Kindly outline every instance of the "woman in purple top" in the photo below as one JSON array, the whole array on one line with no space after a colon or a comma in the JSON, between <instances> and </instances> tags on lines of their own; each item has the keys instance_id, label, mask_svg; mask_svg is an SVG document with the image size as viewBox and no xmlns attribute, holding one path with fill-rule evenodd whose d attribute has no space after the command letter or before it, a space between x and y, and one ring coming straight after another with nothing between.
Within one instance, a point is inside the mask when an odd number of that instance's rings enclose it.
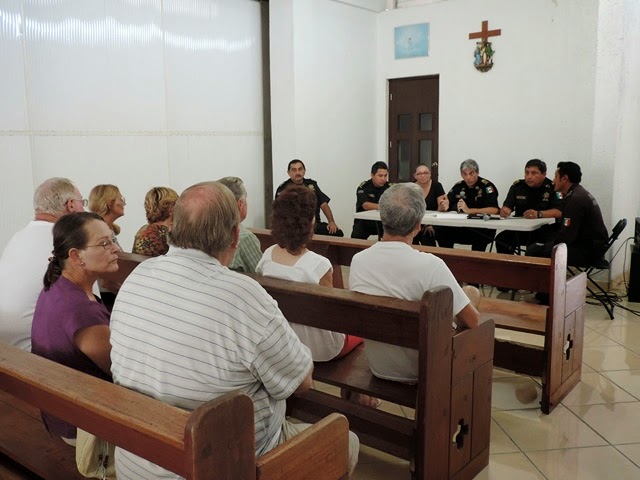
<instances>
[{"instance_id":1,"label":"woman in purple top","mask_svg":"<svg viewBox=\"0 0 640 480\"><path fill-rule=\"evenodd\" d=\"M118 271L118 248L113 238L113 233L99 215L87 212L64 215L53 226L53 242L54 248L44 280L44 289L39 295L34 314L31 333L33 353L56 362L105 380L111 380L109 313L92 291L95 282L102 273ZM49 431L71 444L76 437L76 427L42 411L42 417Z\"/></svg>"}]
</instances>

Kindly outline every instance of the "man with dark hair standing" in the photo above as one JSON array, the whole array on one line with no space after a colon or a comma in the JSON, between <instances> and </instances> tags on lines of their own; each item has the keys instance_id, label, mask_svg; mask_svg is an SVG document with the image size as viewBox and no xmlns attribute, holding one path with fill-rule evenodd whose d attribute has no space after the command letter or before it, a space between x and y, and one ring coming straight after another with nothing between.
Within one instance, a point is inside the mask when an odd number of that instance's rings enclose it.
<instances>
[{"instance_id":1,"label":"man with dark hair standing","mask_svg":"<svg viewBox=\"0 0 640 480\"><path fill-rule=\"evenodd\" d=\"M559 229L552 240L545 243L536 243L527 248L527 255L534 256L550 257L554 245L565 242L568 252L568 265L575 266L584 266L589 265L601 258L609 235L603 220L600 208L595 198L580 184L582 177L580 166L576 163L567 161L558 163L554 179L554 189L563 195L562 208L562 215Z\"/></svg>"},{"instance_id":2,"label":"man with dark hair standing","mask_svg":"<svg viewBox=\"0 0 640 480\"><path fill-rule=\"evenodd\" d=\"M500 211L500 215L505 218L509 216L515 211L514 216L528 219L545 218L561 218L561 194L555 192L552 181L546 177L547 167L544 161L537 159L533 159L526 162L524 179L516 180L510 188L505 201ZM522 244L528 245L534 242L545 243L553 238L556 230L556 225L545 225L526 236L513 231L506 230L497 235L495 239L497 253L514 254L517 247Z\"/></svg>"},{"instance_id":3,"label":"man with dark hair standing","mask_svg":"<svg viewBox=\"0 0 640 480\"><path fill-rule=\"evenodd\" d=\"M498 198L498 190L492 182L479 176L479 167L477 162L471 158L461 162L460 169L462 180L456 183L447 194L449 205L449 210L467 214L495 214L499 213ZM496 230L483 228L453 227L438 227L436 231L437 242L440 247L453 248L455 243L472 245L472 251L484 251L493 240Z\"/></svg>"},{"instance_id":4,"label":"man with dark hair standing","mask_svg":"<svg viewBox=\"0 0 640 480\"><path fill-rule=\"evenodd\" d=\"M276 198L285 189L289 186L294 185L303 185L307 187L315 193L317 202L315 220L314 233L316 234L343 237L343 232L338 227L334 219L332 211L329 206L330 198L321 190L316 181L305 178L306 169L304 163L298 159L294 159L289 162L287 171L290 178L279 186L276 191ZM329 222L321 222L320 211L321 209Z\"/></svg>"},{"instance_id":5,"label":"man with dark hair standing","mask_svg":"<svg viewBox=\"0 0 640 480\"><path fill-rule=\"evenodd\" d=\"M374 163L371 168L371 178L363 182L358 186L356 194L356 213L368 210L377 210L379 200L383 193L389 188L388 177L388 167L386 163L380 161ZM356 219L354 221L351 238L366 239L371 235L381 236L382 226L381 222L373 222L368 220Z\"/></svg>"}]
</instances>

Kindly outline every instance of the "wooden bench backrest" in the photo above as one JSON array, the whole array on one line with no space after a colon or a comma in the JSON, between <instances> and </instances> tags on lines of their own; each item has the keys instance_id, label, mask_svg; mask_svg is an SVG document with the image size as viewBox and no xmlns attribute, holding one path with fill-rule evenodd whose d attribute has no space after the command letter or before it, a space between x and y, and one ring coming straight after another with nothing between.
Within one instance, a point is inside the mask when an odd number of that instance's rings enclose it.
<instances>
[{"instance_id":1,"label":"wooden bench backrest","mask_svg":"<svg viewBox=\"0 0 640 480\"><path fill-rule=\"evenodd\" d=\"M253 403L247 395L237 392L224 395L190 412L166 404L136 392L101 380L0 342L0 389L150 461L191 480L201 480L215 478L271 479L280 478L278 471L289 471L292 459L307 462L286 478L342 478L346 475L348 443L346 418L337 415L324 420L293 442L278 447L256 463L255 452ZM316 450L313 461L309 461L309 451Z\"/></svg>"},{"instance_id":2,"label":"wooden bench backrest","mask_svg":"<svg viewBox=\"0 0 640 480\"><path fill-rule=\"evenodd\" d=\"M258 281L277 302L286 319L295 323L301 323L318 328L355 335L386 343L415 349L419 349L419 321L422 306L420 302L370 295L338 289L262 276L257 274L245 274ZM425 310L430 307L424 304Z\"/></svg>"},{"instance_id":3,"label":"wooden bench backrest","mask_svg":"<svg viewBox=\"0 0 640 480\"><path fill-rule=\"evenodd\" d=\"M420 246L414 246L415 249L436 255L444 261L457 279L469 283L476 283L504 287L510 287L539 292L550 293L550 270L552 259L519 256L485 252L475 252L467 250ZM328 258L333 265L350 266L353 255L371 246L373 242L366 240L343 238L319 235L315 235L307 248ZM251 228L250 230L259 238L262 251L274 244L270 229ZM495 262L499 260L500 270L499 276L495 274ZM343 283L334 282L334 286L341 287ZM341 281L334 276L334 280Z\"/></svg>"}]
</instances>

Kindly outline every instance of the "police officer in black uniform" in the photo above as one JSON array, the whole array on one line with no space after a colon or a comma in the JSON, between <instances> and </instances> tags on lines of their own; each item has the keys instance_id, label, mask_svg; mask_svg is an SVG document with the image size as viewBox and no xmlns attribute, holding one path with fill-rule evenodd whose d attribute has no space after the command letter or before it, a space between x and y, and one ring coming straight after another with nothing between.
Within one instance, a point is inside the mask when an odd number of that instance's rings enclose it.
<instances>
[{"instance_id":1,"label":"police officer in black uniform","mask_svg":"<svg viewBox=\"0 0 640 480\"><path fill-rule=\"evenodd\" d=\"M364 181L358 186L356 194L357 199L356 204L356 212L361 212L367 210L377 210L380 197L389 188L388 177L388 167L386 163L382 162L375 162L371 168L371 179ZM351 238L366 239L371 235L376 235L381 238L383 232L381 222L377 222L359 219L354 219L354 221Z\"/></svg>"},{"instance_id":2,"label":"police officer in black uniform","mask_svg":"<svg viewBox=\"0 0 640 480\"><path fill-rule=\"evenodd\" d=\"M580 166L573 162L559 162L554 179L554 189L563 194L562 207L562 215L559 228L552 241L545 243L535 243L528 247L526 255L533 256L551 257L553 246L563 242L567 245L568 259L568 265L575 266L588 266L598 261L602 258L609 235L603 220L600 208L595 198L580 184L582 176Z\"/></svg>"},{"instance_id":3,"label":"police officer in black uniform","mask_svg":"<svg viewBox=\"0 0 640 480\"><path fill-rule=\"evenodd\" d=\"M287 171L290 178L279 186L276 191L276 197L285 189L291 185L305 185L315 193L317 202L316 207L314 231L315 234L343 237L344 235L335 222L331 209L329 206L330 198L321 190L316 181L304 177L306 170L304 163L300 159L295 159L289 162ZM329 222L321 222L320 210L321 209Z\"/></svg>"},{"instance_id":4,"label":"police officer in black uniform","mask_svg":"<svg viewBox=\"0 0 640 480\"><path fill-rule=\"evenodd\" d=\"M562 205L561 194L555 191L551 180L546 177L547 168L544 161L537 159L530 159L525 166L525 178L515 181L511 187L499 215L506 218L515 210L514 217L531 218L560 218ZM545 243L553 239L556 231L556 224L543 226L527 234L506 230L497 235L495 240L497 253L514 254L517 248L522 244L528 245L534 242Z\"/></svg>"},{"instance_id":5,"label":"police officer in black uniform","mask_svg":"<svg viewBox=\"0 0 640 480\"><path fill-rule=\"evenodd\" d=\"M448 193L449 210L469 214L495 214L499 213L498 196L498 190L492 182L479 176L479 166L475 160L469 159L461 163L460 170L463 180L456 183ZM436 231L437 242L440 247L452 248L455 243L471 245L473 251L485 251L487 247L493 240L495 233L494 229L462 227L438 227Z\"/></svg>"}]
</instances>

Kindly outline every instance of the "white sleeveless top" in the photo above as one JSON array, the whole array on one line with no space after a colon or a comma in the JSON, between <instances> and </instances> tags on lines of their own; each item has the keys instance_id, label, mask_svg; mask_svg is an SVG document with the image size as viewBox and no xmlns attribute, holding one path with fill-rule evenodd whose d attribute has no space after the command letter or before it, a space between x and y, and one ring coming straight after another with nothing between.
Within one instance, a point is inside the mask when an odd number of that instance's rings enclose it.
<instances>
[{"instance_id":1,"label":"white sleeveless top","mask_svg":"<svg viewBox=\"0 0 640 480\"><path fill-rule=\"evenodd\" d=\"M264 253L256 268L256 272L265 276L311 284L318 284L320 280L332 267L328 259L311 251L306 252L294 265L290 266L277 263L272 260L272 252L276 245L268 248ZM289 322L291 326L302 342L311 350L313 361L327 361L336 357L343 348L345 340L344 334L297 324Z\"/></svg>"}]
</instances>

